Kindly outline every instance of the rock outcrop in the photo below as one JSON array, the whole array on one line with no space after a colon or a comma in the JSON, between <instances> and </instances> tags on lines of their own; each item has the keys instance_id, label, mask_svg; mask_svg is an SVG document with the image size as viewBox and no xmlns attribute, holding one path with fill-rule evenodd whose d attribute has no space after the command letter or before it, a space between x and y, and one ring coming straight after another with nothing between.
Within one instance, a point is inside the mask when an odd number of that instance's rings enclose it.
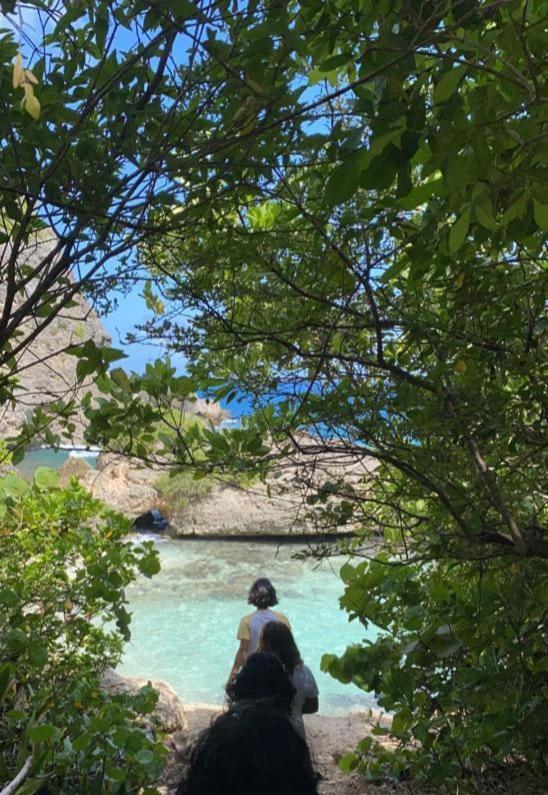
<instances>
[{"instance_id":1,"label":"rock outcrop","mask_svg":"<svg viewBox=\"0 0 548 795\"><path fill-rule=\"evenodd\" d=\"M95 392L92 381L88 379L79 385L76 378L77 358L65 352L69 346L92 340L99 347L110 344L110 337L102 325L97 314L83 296L79 295L75 297L75 305L64 310L16 356L18 384L14 392L15 403L0 406L0 438L6 438L16 434L27 416L37 407L61 399L78 399L89 391ZM34 268L48 256L55 244L54 239L43 233L34 243L30 243L23 252L19 265ZM29 317L18 327L23 339L37 327L39 319ZM76 430L73 437L76 442L82 442L84 425L82 414L78 411L75 417ZM0 283L0 316L4 308L6 296L6 286ZM36 288L36 283L32 280L25 290L30 291ZM19 296L15 298L15 306L19 305L23 297Z\"/></svg>"},{"instance_id":2,"label":"rock outcrop","mask_svg":"<svg viewBox=\"0 0 548 795\"><path fill-rule=\"evenodd\" d=\"M111 339L95 311L82 295L75 295L74 306L60 311L50 324L16 355L17 385L14 394L14 402L0 406L0 438L8 438L17 434L26 418L36 408L58 400L73 399L77 402L88 392L99 395L91 377L79 384L76 377L77 358L67 353L67 348L72 345L80 345L91 339L98 347L110 346ZM52 233L43 232L23 250L18 263L19 268L28 267L34 269L50 255L57 242ZM219 425L231 415L223 408L202 398L196 397L184 401L182 408L187 412L215 425ZM19 326L20 339L25 340L38 326L40 318L27 317ZM77 410L73 420L76 426L72 441L82 444L85 422L81 411ZM6 285L0 282L0 317L3 312L6 300ZM25 288L27 294L38 288L37 280L31 280ZM23 296L15 296L13 311L22 303ZM0 264L3 251L7 250L5 246L0 248ZM56 432L59 428L55 423L52 427ZM41 440L35 438L34 443L39 444Z\"/></svg>"},{"instance_id":3,"label":"rock outcrop","mask_svg":"<svg viewBox=\"0 0 548 795\"><path fill-rule=\"evenodd\" d=\"M339 454L321 456L305 461L295 458L278 471L274 470L265 483L257 482L245 487L223 481L216 482L208 493L189 497L185 506L171 509L164 504L155 484L159 476L159 470L144 467L137 462L110 454L101 454L97 461L97 469L68 460L60 469L62 483L74 474L94 496L132 520L153 508L159 508L169 521L169 533L175 537L306 537L330 534L351 534L355 527L351 524L327 525L321 509L307 502L307 496L324 483L341 482L342 495L331 495L334 505L344 496L344 490L360 489L363 482L374 471L375 461L369 458L357 459Z\"/></svg>"},{"instance_id":4,"label":"rock outcrop","mask_svg":"<svg viewBox=\"0 0 548 795\"><path fill-rule=\"evenodd\" d=\"M123 677L113 670L109 669L103 675L101 682L101 688L110 695L122 694L136 694L149 683L158 693L158 702L152 715L158 720L161 729L167 734L173 734L177 732L186 732L188 728L187 720L183 705L170 685L162 681L143 678Z\"/></svg>"},{"instance_id":5,"label":"rock outcrop","mask_svg":"<svg viewBox=\"0 0 548 795\"><path fill-rule=\"evenodd\" d=\"M262 536L311 536L327 534L351 534L355 529L352 524L326 523L325 513L317 506L310 503L307 498L326 482L340 484L340 494L331 494L332 505L336 505L350 490L360 489L363 482L375 469L375 461L371 458L357 458L350 454L325 453L307 458L297 454L288 460L281 469L274 470L265 483L256 483L245 488L223 482L213 487L210 493L189 499L188 504L169 517L171 534L175 536L245 537Z\"/></svg>"},{"instance_id":6,"label":"rock outcrop","mask_svg":"<svg viewBox=\"0 0 548 795\"><path fill-rule=\"evenodd\" d=\"M125 694L137 694L141 688L149 684L158 692L158 701L154 711L151 716L164 735L164 744L168 752L165 769L158 784L161 791L166 792L176 791L177 786L182 777L189 754L189 740L188 723L184 707L174 690L165 682L158 680L148 680L144 678L123 677L112 670L107 670L102 677L101 686L104 691L110 695ZM150 731L153 727L152 721L148 716L143 719L142 725L145 730Z\"/></svg>"},{"instance_id":7,"label":"rock outcrop","mask_svg":"<svg viewBox=\"0 0 548 795\"><path fill-rule=\"evenodd\" d=\"M120 512L128 519L134 519L157 505L158 495L152 484L158 475L154 470L138 467L122 457L108 456L106 461L99 460L99 466L96 470L90 469L79 481L97 498L113 509Z\"/></svg>"}]
</instances>

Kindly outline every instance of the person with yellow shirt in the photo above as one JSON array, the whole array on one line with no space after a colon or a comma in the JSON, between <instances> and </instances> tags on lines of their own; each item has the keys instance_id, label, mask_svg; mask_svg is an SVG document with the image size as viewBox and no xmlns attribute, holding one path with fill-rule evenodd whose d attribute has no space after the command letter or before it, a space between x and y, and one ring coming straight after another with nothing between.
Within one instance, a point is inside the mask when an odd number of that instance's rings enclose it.
<instances>
[{"instance_id":1,"label":"person with yellow shirt","mask_svg":"<svg viewBox=\"0 0 548 795\"><path fill-rule=\"evenodd\" d=\"M230 684L249 656L258 650L263 628L269 622L281 622L290 628L290 624L286 616L282 613L272 609L278 602L276 590L268 578L260 578L254 582L250 589L247 602L257 608L253 612L243 617L240 622L237 633L237 638L239 645L229 679Z\"/></svg>"}]
</instances>

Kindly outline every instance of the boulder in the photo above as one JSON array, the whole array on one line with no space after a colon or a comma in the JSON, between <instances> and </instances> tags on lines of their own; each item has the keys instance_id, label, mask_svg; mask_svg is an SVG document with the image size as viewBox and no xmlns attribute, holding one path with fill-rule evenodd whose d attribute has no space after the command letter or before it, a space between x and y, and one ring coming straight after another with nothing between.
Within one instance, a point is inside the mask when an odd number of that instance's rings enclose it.
<instances>
[{"instance_id":1,"label":"boulder","mask_svg":"<svg viewBox=\"0 0 548 795\"><path fill-rule=\"evenodd\" d=\"M149 684L158 692L159 696L153 716L159 723L161 730L165 734L164 743L168 752L165 768L160 779L157 783L159 793L175 792L188 762L191 741L189 735L187 718L183 705L170 685L160 680L149 680L144 678L123 677L110 668L103 675L101 685L103 690L112 695L123 693L136 694L143 687ZM144 729L151 729L150 720L145 719L143 725Z\"/></svg>"},{"instance_id":2,"label":"boulder","mask_svg":"<svg viewBox=\"0 0 548 795\"><path fill-rule=\"evenodd\" d=\"M66 461L59 467L58 472L61 486L64 487L69 484L70 480L73 478L80 480L84 479L89 473L93 472L93 469L87 460L77 456L69 455Z\"/></svg>"},{"instance_id":3,"label":"boulder","mask_svg":"<svg viewBox=\"0 0 548 795\"><path fill-rule=\"evenodd\" d=\"M324 453L307 459L299 454L285 461L281 469L274 469L265 483L260 482L244 487L234 484L219 482L208 494L191 497L186 505L168 516L170 526L169 531L173 536L258 537L337 535L352 534L355 528L352 524L327 525L321 509L308 502L307 498L313 491L326 482L339 484L330 501L335 504L349 494L359 492L377 467L373 458Z\"/></svg>"},{"instance_id":4,"label":"boulder","mask_svg":"<svg viewBox=\"0 0 548 795\"><path fill-rule=\"evenodd\" d=\"M90 469L81 479L81 483L98 499L114 510L118 511L129 519L133 519L155 507L158 500L158 494L152 485L158 473L151 469L137 467L129 461L119 456L110 456L106 459L100 456L96 470Z\"/></svg>"},{"instance_id":5,"label":"boulder","mask_svg":"<svg viewBox=\"0 0 548 795\"><path fill-rule=\"evenodd\" d=\"M112 695L124 693L135 694L142 688L149 684L158 692L159 696L153 715L159 721L162 731L169 735L178 732L186 732L188 727L187 720L183 705L175 692L168 683L157 680L149 680L145 678L123 677L113 670L109 669L102 675L101 686L104 691Z\"/></svg>"}]
</instances>

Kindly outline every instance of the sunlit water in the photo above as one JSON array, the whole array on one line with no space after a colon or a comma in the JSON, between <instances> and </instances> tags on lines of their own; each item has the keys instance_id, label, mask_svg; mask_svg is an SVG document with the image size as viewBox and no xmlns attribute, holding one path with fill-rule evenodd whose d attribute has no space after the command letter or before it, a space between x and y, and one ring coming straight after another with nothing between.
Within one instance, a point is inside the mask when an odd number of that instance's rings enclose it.
<instances>
[{"instance_id":1,"label":"sunlit water","mask_svg":"<svg viewBox=\"0 0 548 795\"><path fill-rule=\"evenodd\" d=\"M81 457L94 467L97 459L97 452L69 448L56 450L49 448L41 448L27 451L22 461L17 465L17 469L22 476L30 480L38 467L49 467L53 469L57 469L71 456Z\"/></svg>"},{"instance_id":2,"label":"sunlit water","mask_svg":"<svg viewBox=\"0 0 548 795\"><path fill-rule=\"evenodd\" d=\"M246 603L247 592L253 580L261 576L269 576L277 588L280 601L278 608L288 616L302 656L315 675L320 691L320 711L327 714L340 714L355 708L373 706L372 698L352 685L343 685L320 671L320 659L325 652L341 653L348 644L361 642L367 634L372 640L373 632L367 633L357 621L349 622L346 614L339 609L338 600L344 590L337 572L344 561L339 558L318 563L291 559L299 547L288 543L280 547L276 543L205 540L165 540L157 541L163 571L150 580L142 577L127 592L132 614L132 639L127 646L120 672L132 676L142 676L166 681L174 688L183 702L223 703L224 689L237 647L236 634L240 618L252 609Z\"/></svg>"}]
</instances>

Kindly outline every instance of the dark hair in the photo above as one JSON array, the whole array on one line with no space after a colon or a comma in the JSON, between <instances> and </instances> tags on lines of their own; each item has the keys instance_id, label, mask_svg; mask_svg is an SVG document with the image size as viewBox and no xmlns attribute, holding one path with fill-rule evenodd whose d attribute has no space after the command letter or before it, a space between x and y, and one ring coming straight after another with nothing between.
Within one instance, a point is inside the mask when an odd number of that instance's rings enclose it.
<instances>
[{"instance_id":1,"label":"dark hair","mask_svg":"<svg viewBox=\"0 0 548 795\"><path fill-rule=\"evenodd\" d=\"M274 606L278 604L278 600L275 588L267 578L260 578L253 583L249 592L248 599L248 603L251 604L260 609L265 609Z\"/></svg>"},{"instance_id":2,"label":"dark hair","mask_svg":"<svg viewBox=\"0 0 548 795\"><path fill-rule=\"evenodd\" d=\"M286 713L290 711L294 696L295 690L289 678L280 661L271 654L258 652L250 656L235 679L227 688L227 693L231 701L235 703L243 701L259 701L269 707Z\"/></svg>"},{"instance_id":3,"label":"dark hair","mask_svg":"<svg viewBox=\"0 0 548 795\"><path fill-rule=\"evenodd\" d=\"M283 622L267 622L263 628L259 648L259 652L268 652L274 655L280 659L282 664L291 676L296 667L302 663L302 659L298 648L296 644L291 631Z\"/></svg>"},{"instance_id":4,"label":"dark hair","mask_svg":"<svg viewBox=\"0 0 548 795\"><path fill-rule=\"evenodd\" d=\"M317 777L314 772L306 741L297 733L287 717L276 711L255 703L243 703L232 707L227 713L221 715L200 736L192 752L188 774L179 786L176 795L283 795L317 795Z\"/></svg>"}]
</instances>

